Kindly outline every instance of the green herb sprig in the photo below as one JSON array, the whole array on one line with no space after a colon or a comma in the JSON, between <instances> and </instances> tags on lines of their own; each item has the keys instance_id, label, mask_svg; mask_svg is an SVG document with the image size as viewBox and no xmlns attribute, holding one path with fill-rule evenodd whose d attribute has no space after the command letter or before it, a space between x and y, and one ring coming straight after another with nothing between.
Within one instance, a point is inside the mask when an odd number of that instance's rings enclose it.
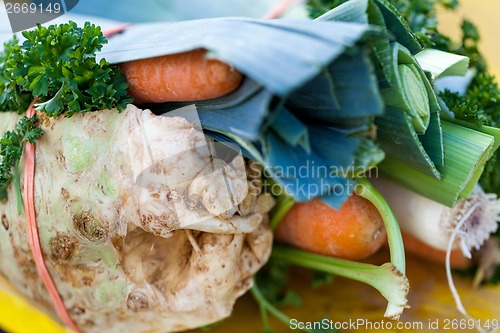
<instances>
[{"instance_id":1,"label":"green herb sprig","mask_svg":"<svg viewBox=\"0 0 500 333\"><path fill-rule=\"evenodd\" d=\"M79 113L116 108L120 111L125 109L127 104L133 101L127 94L129 86L118 67L110 65L106 60L96 61L96 55L107 42L99 27L87 22L82 29L74 22L44 27L39 25L34 30L22 32L25 40L21 45L16 37L4 44L4 48L0 55L0 112L11 112L24 113L33 99L38 98L35 108L51 117L56 117L63 114L67 117ZM41 129L37 127L36 118L29 119L25 117L17 124L16 130L6 133L0 141L0 199L6 199L8 185L13 181L17 191L20 212L22 208L18 170L23 148L23 144L27 141L34 142L43 134Z\"/></svg>"},{"instance_id":2,"label":"green herb sprig","mask_svg":"<svg viewBox=\"0 0 500 333\"><path fill-rule=\"evenodd\" d=\"M0 200L7 198L7 188L10 182L14 182L18 203L18 211L20 215L23 207L22 204L22 198L19 177L19 169L21 157L25 143L28 142L34 143L43 133L41 129L37 125L37 118L35 117L29 118L25 116L17 123L15 130L6 132L4 136L0 141Z\"/></svg>"},{"instance_id":3,"label":"green herb sprig","mask_svg":"<svg viewBox=\"0 0 500 333\"><path fill-rule=\"evenodd\" d=\"M6 48L3 79L6 83L0 98L0 109L11 111L5 104L14 101L23 101L15 104L23 110L26 106L26 94L32 98L40 96L40 103L35 105L36 109L46 113L50 116L57 116L64 112L68 118L76 113L115 108L122 110L133 100L126 95L129 87L120 71L119 67L112 66L103 59L98 63L96 59L96 54L108 41L102 34L100 27L86 22L83 28L79 28L74 21L64 24L45 27L40 25L32 31L26 31L22 33L26 40L22 45L15 45L13 40Z\"/></svg>"}]
</instances>

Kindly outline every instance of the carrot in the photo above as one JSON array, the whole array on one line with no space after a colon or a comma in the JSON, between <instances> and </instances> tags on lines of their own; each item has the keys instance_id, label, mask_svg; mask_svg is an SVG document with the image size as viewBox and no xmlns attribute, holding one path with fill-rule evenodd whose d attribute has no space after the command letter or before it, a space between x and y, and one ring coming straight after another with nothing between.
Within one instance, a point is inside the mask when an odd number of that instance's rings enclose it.
<instances>
[{"instance_id":1,"label":"carrot","mask_svg":"<svg viewBox=\"0 0 500 333\"><path fill-rule=\"evenodd\" d=\"M386 232L383 220L375 206L369 201L357 195L352 195L342 206L339 210L335 210L317 198L305 203L298 203L293 206L277 227L276 232L276 239L311 252L347 259L361 259L369 256L376 252L386 241Z\"/></svg>"},{"instance_id":2,"label":"carrot","mask_svg":"<svg viewBox=\"0 0 500 333\"><path fill-rule=\"evenodd\" d=\"M225 95L237 89L243 79L243 75L230 66L217 60L206 58L206 51L200 49L192 51L128 62L121 64L121 68L131 87L128 93L134 98L136 103L143 103L152 102L157 103L175 101L196 101L217 98Z\"/></svg>"},{"instance_id":3,"label":"carrot","mask_svg":"<svg viewBox=\"0 0 500 333\"><path fill-rule=\"evenodd\" d=\"M404 246L407 253L411 254L419 258L435 263L444 265L446 261L446 251L434 248L408 233L402 232L404 242ZM473 264L472 260L465 257L460 249L451 250L450 264L452 268L457 269L466 269L471 268Z\"/></svg>"}]
</instances>

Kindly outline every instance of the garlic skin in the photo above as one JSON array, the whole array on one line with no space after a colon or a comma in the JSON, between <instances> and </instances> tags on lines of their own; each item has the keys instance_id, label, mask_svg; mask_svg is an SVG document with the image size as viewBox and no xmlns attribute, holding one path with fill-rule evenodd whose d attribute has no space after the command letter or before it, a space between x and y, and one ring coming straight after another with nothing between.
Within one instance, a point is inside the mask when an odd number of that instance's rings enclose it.
<instances>
[{"instance_id":1,"label":"garlic skin","mask_svg":"<svg viewBox=\"0 0 500 333\"><path fill-rule=\"evenodd\" d=\"M462 225L457 232L456 238L453 244L453 249L460 248L466 257L470 257L470 251L480 247L498 227L500 208L500 202L494 194L486 194L478 185L469 199L460 199L455 207L450 208L420 195L394 182L384 178L378 178L370 180L386 199L393 210L400 224L402 230L414 236L432 247L446 251L451 237L458 223L466 216L466 221L462 221Z\"/></svg>"}]
</instances>

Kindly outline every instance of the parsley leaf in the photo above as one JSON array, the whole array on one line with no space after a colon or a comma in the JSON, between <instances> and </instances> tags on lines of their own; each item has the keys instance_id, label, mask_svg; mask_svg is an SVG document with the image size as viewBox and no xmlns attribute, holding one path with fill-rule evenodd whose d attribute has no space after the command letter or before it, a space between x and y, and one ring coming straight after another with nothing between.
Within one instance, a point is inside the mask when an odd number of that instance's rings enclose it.
<instances>
[{"instance_id":1,"label":"parsley leaf","mask_svg":"<svg viewBox=\"0 0 500 333\"><path fill-rule=\"evenodd\" d=\"M5 45L5 50L0 58L0 65L3 70L2 84L0 82L0 110L23 112L33 97L40 97L40 103L36 105L37 110L42 111L51 116L56 117L64 112L67 117L71 117L75 113L115 108L122 110L133 100L126 94L129 87L118 66L112 66L104 60L96 62L96 53L100 51L107 40L102 34L100 27L86 22L83 28L79 28L74 21L64 24L45 27L40 25L34 30L22 32L26 39L22 45L18 45L15 39Z\"/></svg>"},{"instance_id":2,"label":"parsley leaf","mask_svg":"<svg viewBox=\"0 0 500 333\"><path fill-rule=\"evenodd\" d=\"M315 289L331 283L334 280L335 276L331 274L320 271L313 270L312 273L311 286Z\"/></svg>"}]
</instances>

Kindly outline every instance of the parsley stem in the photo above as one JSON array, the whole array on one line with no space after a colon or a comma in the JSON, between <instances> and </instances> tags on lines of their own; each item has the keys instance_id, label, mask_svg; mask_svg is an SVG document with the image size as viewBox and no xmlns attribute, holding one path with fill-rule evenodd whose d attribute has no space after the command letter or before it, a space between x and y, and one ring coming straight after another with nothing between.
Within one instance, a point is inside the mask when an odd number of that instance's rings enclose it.
<instances>
[{"instance_id":1,"label":"parsley stem","mask_svg":"<svg viewBox=\"0 0 500 333\"><path fill-rule=\"evenodd\" d=\"M251 290L252 295L257 302L260 308L261 313L264 327L264 332L271 332L271 331L268 319L267 312L269 312L273 315L278 319L287 325L290 325L291 319L269 302L262 293L254 278L254 284ZM309 333L313 333L309 330L304 329L303 331Z\"/></svg>"},{"instance_id":2,"label":"parsley stem","mask_svg":"<svg viewBox=\"0 0 500 333\"><path fill-rule=\"evenodd\" d=\"M13 183L16 193L17 203L18 215L22 215L23 209L24 208L20 182L19 171L19 162L17 162L12 174L11 175Z\"/></svg>"}]
</instances>

